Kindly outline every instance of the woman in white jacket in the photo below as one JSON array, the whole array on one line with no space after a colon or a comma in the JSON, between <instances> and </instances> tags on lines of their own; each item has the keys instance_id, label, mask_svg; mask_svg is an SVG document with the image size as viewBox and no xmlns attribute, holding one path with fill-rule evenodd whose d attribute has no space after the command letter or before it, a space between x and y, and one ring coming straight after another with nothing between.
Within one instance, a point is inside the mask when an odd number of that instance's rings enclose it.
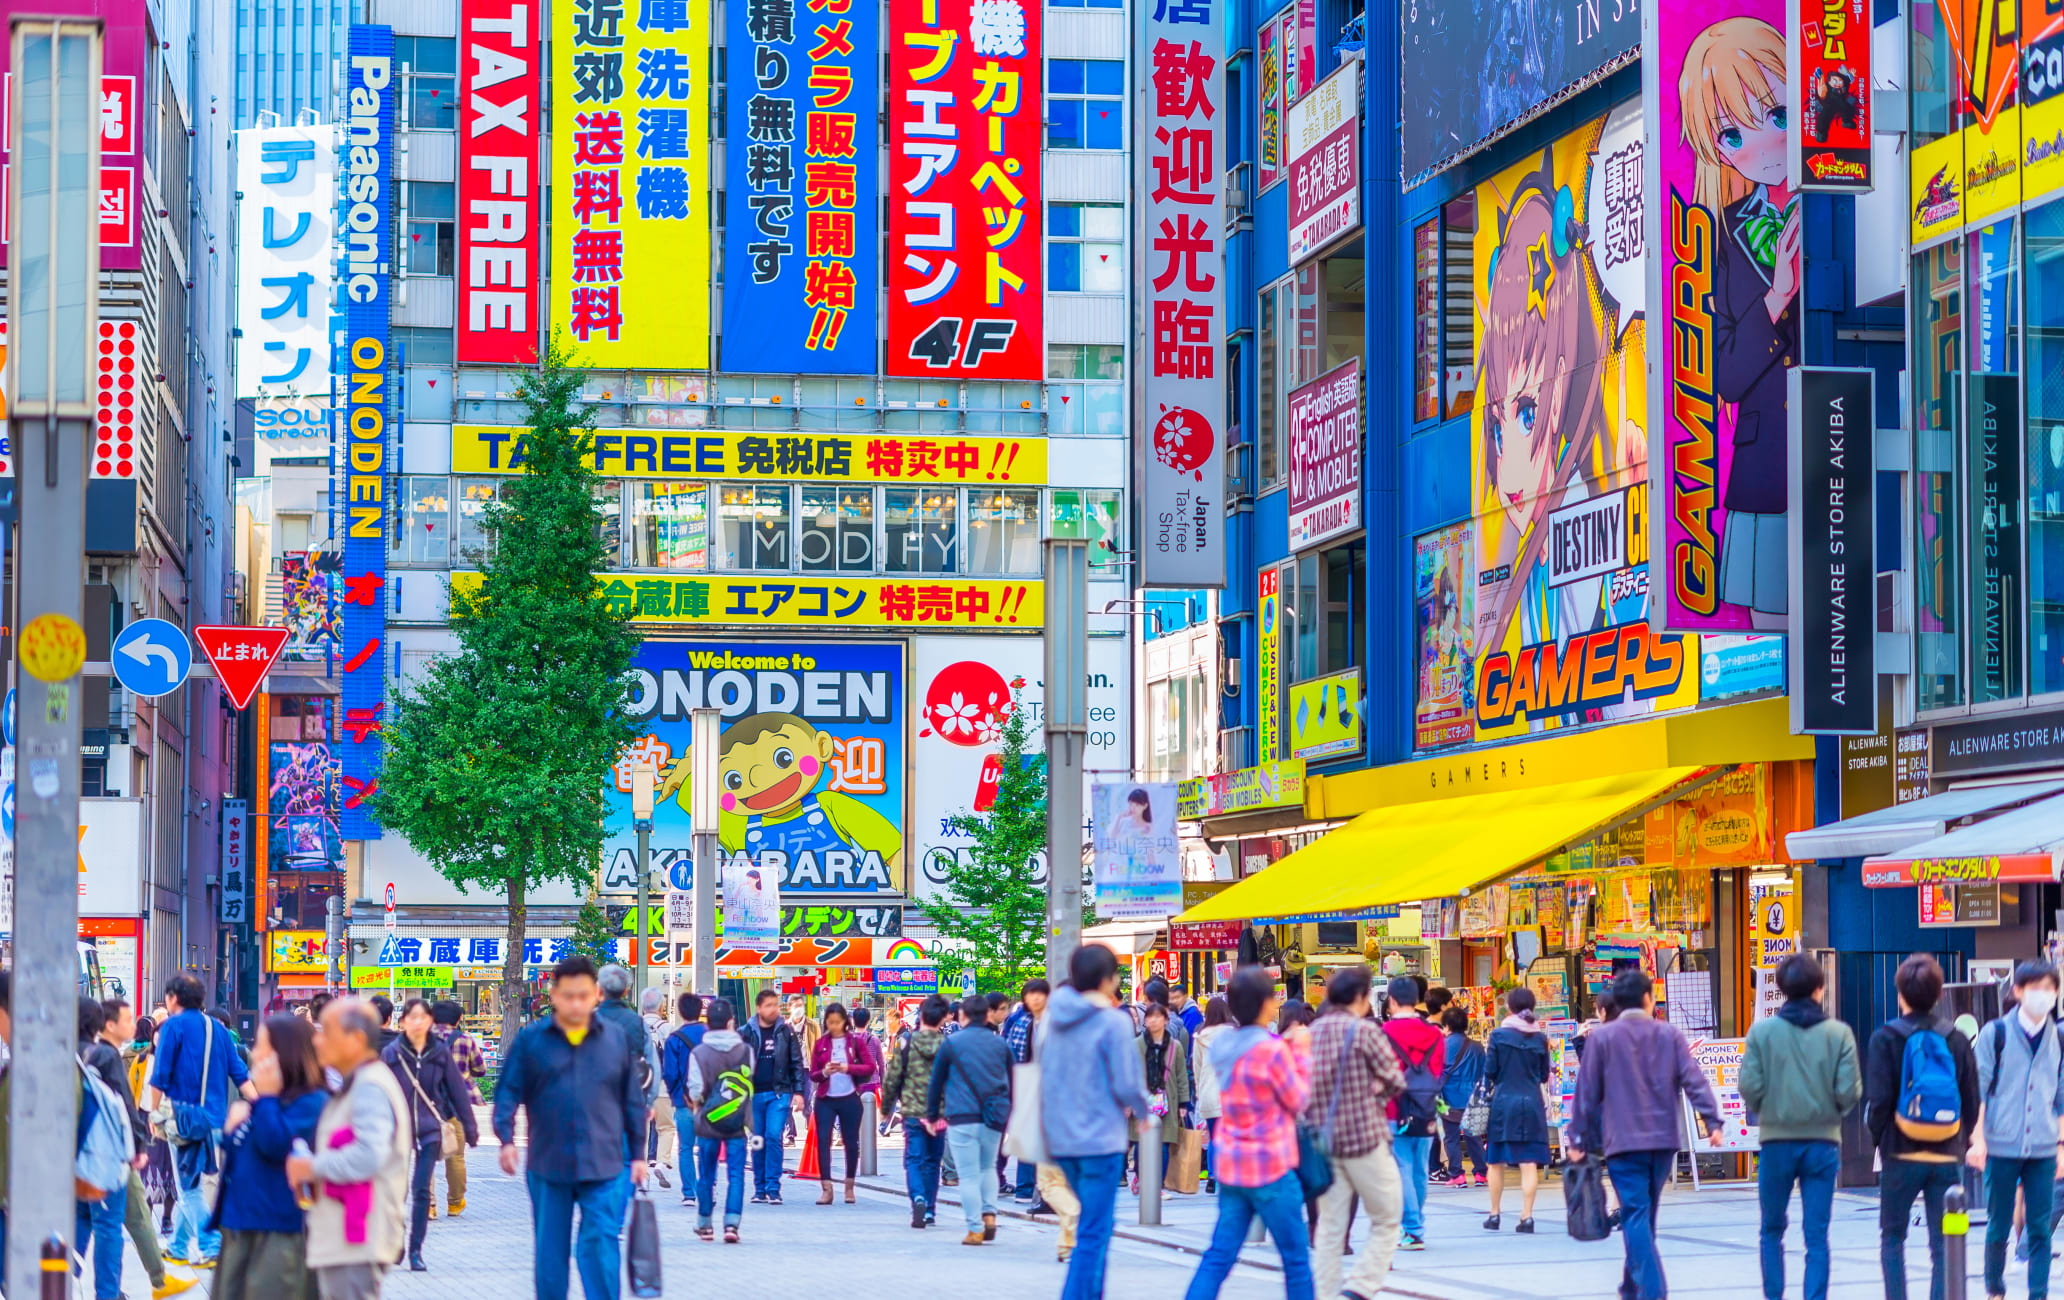
<instances>
[{"instance_id":1,"label":"woman in white jacket","mask_svg":"<svg viewBox=\"0 0 2064 1300\"><path fill-rule=\"evenodd\" d=\"M1197 1069L1195 1115L1206 1124L1207 1135L1204 1165L1206 1173L1205 1192L1216 1194L1215 1176L1211 1172L1211 1148L1221 1111L1219 1087L1216 1071L1208 1069ZM1202 1026L1196 1034L1192 1055L1194 1061L1207 1061L1208 1044L1233 1024L1225 996L1216 993L1208 1001Z\"/></svg>"}]
</instances>

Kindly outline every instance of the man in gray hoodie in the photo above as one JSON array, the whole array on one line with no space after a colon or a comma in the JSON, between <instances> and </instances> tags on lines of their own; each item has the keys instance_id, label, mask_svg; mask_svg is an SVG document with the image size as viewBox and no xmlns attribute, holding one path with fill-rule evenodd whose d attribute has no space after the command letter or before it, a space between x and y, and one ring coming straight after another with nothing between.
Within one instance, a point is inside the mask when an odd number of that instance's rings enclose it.
<instances>
[{"instance_id":1,"label":"man in gray hoodie","mask_svg":"<svg viewBox=\"0 0 2064 1300\"><path fill-rule=\"evenodd\" d=\"M706 1003L707 1033L689 1055L685 1091L693 1109L699 1217L697 1236L706 1241L713 1239L712 1223L716 1164L720 1154L728 1169L724 1237L726 1243L737 1243L744 1198L744 1178L750 1125L754 1052L733 1026L734 1012L728 1000L720 997Z\"/></svg>"},{"instance_id":2,"label":"man in gray hoodie","mask_svg":"<svg viewBox=\"0 0 2064 1300\"><path fill-rule=\"evenodd\" d=\"M1128 1117L1145 1117L1148 1107L1141 1056L1134 1042L1129 1017L1116 1009L1117 971L1114 955L1102 946L1084 945L1071 955L1068 984L1054 994L1047 1009L1045 1038L1039 1050L1041 1128L1049 1158L1061 1170L1082 1205L1078 1241L1070 1260L1061 1300L1097 1300L1103 1295L1106 1258L1114 1227L1115 1196L1123 1178L1129 1135Z\"/></svg>"}]
</instances>

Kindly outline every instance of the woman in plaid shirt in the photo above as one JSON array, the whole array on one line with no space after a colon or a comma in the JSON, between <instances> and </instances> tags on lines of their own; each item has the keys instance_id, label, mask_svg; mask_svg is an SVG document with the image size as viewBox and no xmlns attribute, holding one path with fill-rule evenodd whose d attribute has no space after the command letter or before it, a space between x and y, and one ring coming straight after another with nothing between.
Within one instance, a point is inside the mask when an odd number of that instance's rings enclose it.
<instances>
[{"instance_id":1,"label":"woman in plaid shirt","mask_svg":"<svg viewBox=\"0 0 2064 1300\"><path fill-rule=\"evenodd\" d=\"M1225 995L1238 1028L1215 1039L1207 1066L1216 1072L1222 1113L1213 1147L1213 1168L1219 1187L1219 1212L1213 1238L1187 1291L1187 1300L1214 1300L1237 1259L1252 1219L1259 1215L1279 1250L1289 1300L1312 1300L1313 1284L1303 1193L1296 1172L1298 1156L1296 1121L1307 1105L1311 1081L1310 1030L1300 1024L1278 1039L1266 1026L1275 1019L1280 1001L1270 977L1259 967L1236 970Z\"/></svg>"}]
</instances>

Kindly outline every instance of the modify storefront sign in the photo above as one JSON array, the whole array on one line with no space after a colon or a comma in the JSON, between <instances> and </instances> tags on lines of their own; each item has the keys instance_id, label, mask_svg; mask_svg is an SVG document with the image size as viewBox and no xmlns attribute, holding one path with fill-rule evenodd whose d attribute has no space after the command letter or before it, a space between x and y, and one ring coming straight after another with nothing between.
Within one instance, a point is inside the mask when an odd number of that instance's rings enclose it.
<instances>
[{"instance_id":1,"label":"modify storefront sign","mask_svg":"<svg viewBox=\"0 0 2064 1300\"><path fill-rule=\"evenodd\" d=\"M1870 734L1876 730L1875 609L1873 372L1867 369L1797 368L1788 375L1791 423L1789 542L1790 583L1791 729L1798 734Z\"/></svg>"}]
</instances>

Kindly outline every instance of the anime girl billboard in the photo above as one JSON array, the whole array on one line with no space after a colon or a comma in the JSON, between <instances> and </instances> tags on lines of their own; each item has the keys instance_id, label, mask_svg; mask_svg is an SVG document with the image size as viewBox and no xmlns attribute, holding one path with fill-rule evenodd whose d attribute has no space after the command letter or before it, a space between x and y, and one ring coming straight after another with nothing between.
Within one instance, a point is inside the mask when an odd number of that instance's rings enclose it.
<instances>
[{"instance_id":1,"label":"anime girl billboard","mask_svg":"<svg viewBox=\"0 0 2064 1300\"><path fill-rule=\"evenodd\" d=\"M1631 102L1552 144L1478 187L1474 262L1477 329L1474 440L1474 721L1480 740L1696 703L1695 642L1648 631L1646 392L1640 108Z\"/></svg>"},{"instance_id":2,"label":"anime girl billboard","mask_svg":"<svg viewBox=\"0 0 2064 1300\"><path fill-rule=\"evenodd\" d=\"M1801 204L1788 183L1784 0L1684 0L1659 8L1644 55L1652 111L1649 232L1655 275L1650 294L1669 305L1663 359L1649 402L1659 489L1653 515L1661 589L1654 610L1655 626L1680 631L1781 630L1786 626L1788 433L1785 372L1798 363Z\"/></svg>"}]
</instances>

